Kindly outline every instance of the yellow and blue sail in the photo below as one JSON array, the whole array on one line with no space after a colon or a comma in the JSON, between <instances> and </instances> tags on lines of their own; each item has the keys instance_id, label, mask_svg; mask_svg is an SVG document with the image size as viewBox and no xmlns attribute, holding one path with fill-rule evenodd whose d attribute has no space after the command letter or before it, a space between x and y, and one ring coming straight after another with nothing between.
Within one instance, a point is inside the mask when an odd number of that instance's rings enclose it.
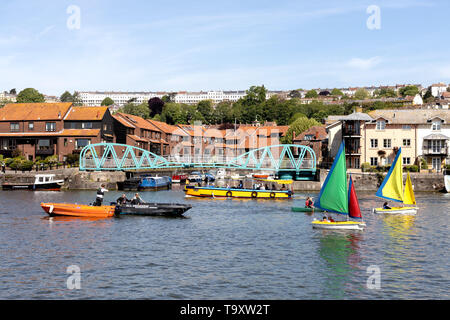
<instances>
[{"instance_id":1,"label":"yellow and blue sail","mask_svg":"<svg viewBox=\"0 0 450 320\"><path fill-rule=\"evenodd\" d=\"M342 142L329 173L320 191L319 196L314 205L316 207L325 211L348 215L349 210L348 207L347 172L346 168L345 147L345 143Z\"/></svg>"},{"instance_id":2,"label":"yellow and blue sail","mask_svg":"<svg viewBox=\"0 0 450 320\"><path fill-rule=\"evenodd\" d=\"M395 201L400 202L404 202L403 176L403 170L401 152L401 148L400 148L385 178L376 193L376 196L386 199Z\"/></svg>"}]
</instances>

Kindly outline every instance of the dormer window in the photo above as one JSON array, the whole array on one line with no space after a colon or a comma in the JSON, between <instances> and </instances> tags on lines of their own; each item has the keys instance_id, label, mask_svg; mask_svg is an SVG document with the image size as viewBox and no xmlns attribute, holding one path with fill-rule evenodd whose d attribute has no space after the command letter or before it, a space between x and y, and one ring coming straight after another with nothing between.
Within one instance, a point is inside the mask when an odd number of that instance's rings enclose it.
<instances>
[{"instance_id":1,"label":"dormer window","mask_svg":"<svg viewBox=\"0 0 450 320\"><path fill-rule=\"evenodd\" d=\"M436 120L432 122L432 129L433 131L437 131L441 130L441 122L440 120Z\"/></svg>"},{"instance_id":2,"label":"dormer window","mask_svg":"<svg viewBox=\"0 0 450 320\"><path fill-rule=\"evenodd\" d=\"M376 123L376 130L384 130L386 125L386 121L384 120L377 120Z\"/></svg>"}]
</instances>

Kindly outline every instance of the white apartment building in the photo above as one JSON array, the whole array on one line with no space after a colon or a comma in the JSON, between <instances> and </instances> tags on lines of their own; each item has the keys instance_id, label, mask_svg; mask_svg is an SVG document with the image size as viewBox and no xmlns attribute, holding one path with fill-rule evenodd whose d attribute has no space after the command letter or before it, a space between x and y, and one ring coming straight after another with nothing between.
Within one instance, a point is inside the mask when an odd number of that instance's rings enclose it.
<instances>
[{"instance_id":1,"label":"white apartment building","mask_svg":"<svg viewBox=\"0 0 450 320\"><path fill-rule=\"evenodd\" d=\"M104 99L108 97L113 100L116 106L122 106L132 99L135 99L135 103L139 103L145 102L154 97L162 98L163 96L171 94L167 92L79 92L80 97L84 105L89 106L99 106ZM219 103L225 101L235 102L246 95L246 90L240 90L238 91L207 91L193 92L181 91L173 94L174 103L195 104L203 100L211 100L215 103ZM282 94L285 92L279 91L268 91L266 95L266 99L278 94Z\"/></svg>"},{"instance_id":2,"label":"white apartment building","mask_svg":"<svg viewBox=\"0 0 450 320\"><path fill-rule=\"evenodd\" d=\"M79 95L84 105L89 106L100 106L103 100L108 97L114 101L115 105L122 106L132 99L135 99L135 102L139 104L147 101L152 98L157 97L161 98L169 93L163 92L79 92Z\"/></svg>"}]
</instances>

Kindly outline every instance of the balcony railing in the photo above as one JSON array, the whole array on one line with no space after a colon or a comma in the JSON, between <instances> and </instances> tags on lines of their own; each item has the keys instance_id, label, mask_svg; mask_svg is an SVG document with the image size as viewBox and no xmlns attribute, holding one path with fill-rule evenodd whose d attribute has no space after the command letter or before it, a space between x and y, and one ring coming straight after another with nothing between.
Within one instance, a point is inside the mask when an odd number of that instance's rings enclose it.
<instances>
[{"instance_id":1,"label":"balcony railing","mask_svg":"<svg viewBox=\"0 0 450 320\"><path fill-rule=\"evenodd\" d=\"M346 146L345 150L346 154L361 154L361 147Z\"/></svg>"},{"instance_id":2,"label":"balcony railing","mask_svg":"<svg viewBox=\"0 0 450 320\"><path fill-rule=\"evenodd\" d=\"M53 155L54 153L54 148L52 147L48 148L37 148L36 151L36 156L43 155Z\"/></svg>"},{"instance_id":3,"label":"balcony railing","mask_svg":"<svg viewBox=\"0 0 450 320\"><path fill-rule=\"evenodd\" d=\"M423 154L426 155L448 155L448 147L424 147L423 150Z\"/></svg>"},{"instance_id":4,"label":"balcony railing","mask_svg":"<svg viewBox=\"0 0 450 320\"><path fill-rule=\"evenodd\" d=\"M343 136L360 136L361 134L360 128L348 128L344 127L342 133Z\"/></svg>"}]
</instances>

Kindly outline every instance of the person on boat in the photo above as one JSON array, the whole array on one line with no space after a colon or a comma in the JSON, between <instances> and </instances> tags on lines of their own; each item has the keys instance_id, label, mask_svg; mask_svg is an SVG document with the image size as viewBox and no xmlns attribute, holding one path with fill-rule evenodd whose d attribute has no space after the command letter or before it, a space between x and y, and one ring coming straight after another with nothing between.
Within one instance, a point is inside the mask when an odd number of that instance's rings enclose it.
<instances>
[{"instance_id":1,"label":"person on boat","mask_svg":"<svg viewBox=\"0 0 450 320\"><path fill-rule=\"evenodd\" d=\"M145 202L140 198L140 197L138 193L137 192L132 200L131 199L131 204L141 204Z\"/></svg>"},{"instance_id":2,"label":"person on boat","mask_svg":"<svg viewBox=\"0 0 450 320\"><path fill-rule=\"evenodd\" d=\"M311 197L307 197L305 204L305 207L308 208L314 208L312 199Z\"/></svg>"},{"instance_id":3,"label":"person on boat","mask_svg":"<svg viewBox=\"0 0 450 320\"><path fill-rule=\"evenodd\" d=\"M132 201L128 199L127 198L125 194L121 194L123 195L117 199L116 202L118 205L127 204L125 203Z\"/></svg>"},{"instance_id":4,"label":"person on boat","mask_svg":"<svg viewBox=\"0 0 450 320\"><path fill-rule=\"evenodd\" d=\"M385 202L383 205L383 209L392 209L390 208L392 207L388 206L388 202Z\"/></svg>"},{"instance_id":5,"label":"person on boat","mask_svg":"<svg viewBox=\"0 0 450 320\"><path fill-rule=\"evenodd\" d=\"M331 222L335 222L335 220L330 216L328 216L328 221Z\"/></svg>"},{"instance_id":6,"label":"person on boat","mask_svg":"<svg viewBox=\"0 0 450 320\"><path fill-rule=\"evenodd\" d=\"M239 189L243 189L243 184L242 180L241 180L237 188Z\"/></svg>"},{"instance_id":7,"label":"person on boat","mask_svg":"<svg viewBox=\"0 0 450 320\"><path fill-rule=\"evenodd\" d=\"M286 187L284 183L281 188L282 191L283 189L283 191L288 189Z\"/></svg>"},{"instance_id":8,"label":"person on boat","mask_svg":"<svg viewBox=\"0 0 450 320\"><path fill-rule=\"evenodd\" d=\"M272 190L277 190L275 184L276 183L272 183Z\"/></svg>"},{"instance_id":9,"label":"person on boat","mask_svg":"<svg viewBox=\"0 0 450 320\"><path fill-rule=\"evenodd\" d=\"M105 188L105 184L102 184L100 188L97 189L96 198L96 199L93 205L96 206L101 206L103 201L104 193L109 191Z\"/></svg>"},{"instance_id":10,"label":"person on boat","mask_svg":"<svg viewBox=\"0 0 450 320\"><path fill-rule=\"evenodd\" d=\"M323 216L323 217L322 221L327 222L329 221L326 216Z\"/></svg>"}]
</instances>

